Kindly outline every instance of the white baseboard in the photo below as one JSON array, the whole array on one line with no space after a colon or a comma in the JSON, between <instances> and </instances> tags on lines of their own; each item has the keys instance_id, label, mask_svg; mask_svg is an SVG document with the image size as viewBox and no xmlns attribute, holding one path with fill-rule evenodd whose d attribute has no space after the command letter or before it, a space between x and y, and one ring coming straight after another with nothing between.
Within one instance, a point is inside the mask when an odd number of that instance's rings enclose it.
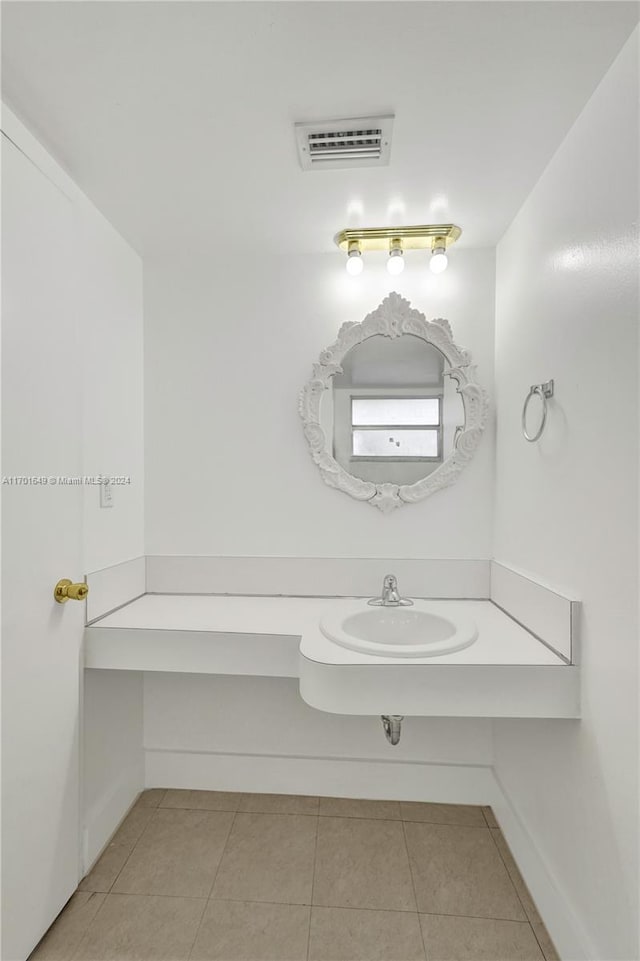
<instances>
[{"instance_id":1,"label":"white baseboard","mask_svg":"<svg viewBox=\"0 0 640 961\"><path fill-rule=\"evenodd\" d=\"M379 799L428 800L445 803L488 804L494 790L494 779L489 767L474 765L454 765L398 761L287 756L184 752L146 749L145 754L145 786L248 792L301 794Z\"/></svg>"},{"instance_id":2,"label":"white baseboard","mask_svg":"<svg viewBox=\"0 0 640 961\"><path fill-rule=\"evenodd\" d=\"M520 871L562 961L602 961L601 956L573 907L566 893L549 869L526 826L520 818L492 768L494 791L490 804Z\"/></svg>"},{"instance_id":3,"label":"white baseboard","mask_svg":"<svg viewBox=\"0 0 640 961\"><path fill-rule=\"evenodd\" d=\"M82 836L82 859L83 877L90 870L108 843L143 788L143 765L142 760L139 764L131 765L122 771L117 782L108 793L103 796L85 812Z\"/></svg>"}]
</instances>

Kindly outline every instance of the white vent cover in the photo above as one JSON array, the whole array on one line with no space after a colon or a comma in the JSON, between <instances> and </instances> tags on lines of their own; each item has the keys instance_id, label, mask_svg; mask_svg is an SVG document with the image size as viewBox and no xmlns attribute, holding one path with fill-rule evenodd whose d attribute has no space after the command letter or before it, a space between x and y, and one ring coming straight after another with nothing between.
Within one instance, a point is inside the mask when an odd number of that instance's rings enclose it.
<instances>
[{"instance_id":1,"label":"white vent cover","mask_svg":"<svg viewBox=\"0 0 640 961\"><path fill-rule=\"evenodd\" d=\"M388 165L390 156L393 115L386 116L329 121L321 123L295 123L299 157L302 168L306 170L319 169L376 166Z\"/></svg>"}]
</instances>

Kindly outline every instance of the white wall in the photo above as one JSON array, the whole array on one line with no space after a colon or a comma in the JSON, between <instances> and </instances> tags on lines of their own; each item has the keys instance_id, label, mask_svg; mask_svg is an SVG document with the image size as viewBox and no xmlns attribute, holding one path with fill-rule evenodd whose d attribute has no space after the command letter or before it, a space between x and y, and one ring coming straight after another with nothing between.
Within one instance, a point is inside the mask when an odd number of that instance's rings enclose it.
<instances>
[{"instance_id":1,"label":"white wall","mask_svg":"<svg viewBox=\"0 0 640 961\"><path fill-rule=\"evenodd\" d=\"M76 205L75 212L81 242L78 247L76 269L83 283L79 286L82 299L80 333L82 344L84 385L83 412L83 472L88 475L106 474L131 478L131 483L112 487L113 508L100 509L99 488L87 486L84 490L84 570L90 572L144 554L144 499L142 261L100 214L84 199Z\"/></svg>"},{"instance_id":2,"label":"white wall","mask_svg":"<svg viewBox=\"0 0 640 961\"><path fill-rule=\"evenodd\" d=\"M369 758L467 764L491 764L489 725L481 719L408 718L401 743L392 751L385 739L379 718L327 714L309 707L300 697L297 678L220 677L204 675L176 675L155 673L145 675L145 748L177 751L187 749L203 752L287 756L316 756L343 758Z\"/></svg>"},{"instance_id":3,"label":"white wall","mask_svg":"<svg viewBox=\"0 0 640 961\"><path fill-rule=\"evenodd\" d=\"M82 851L83 867L85 872L97 857L144 784L143 725L143 676L136 672L88 670L84 674L84 700L82 737L84 746Z\"/></svg>"},{"instance_id":4,"label":"white wall","mask_svg":"<svg viewBox=\"0 0 640 961\"><path fill-rule=\"evenodd\" d=\"M370 260L361 278L348 278L341 253L266 256L260 252L196 251L161 262L145 264L146 544L148 554L275 555L334 557L489 558L491 545L494 431L491 424L477 456L455 486L419 504L385 515L326 486L309 456L297 410L298 395L321 351L332 342L344 320L360 320L395 288L430 318L441 315L450 319L457 342L471 350L482 383L493 392L494 251L459 249L452 251L449 271L437 279L429 272L426 258L410 257L402 278L389 278L383 256ZM301 702L296 682L148 674L145 678L145 747L154 753L154 772L175 770L161 764L173 752L184 758L192 751L190 771L197 774L200 786L217 787L207 760L225 753L269 758L286 757L372 759L486 765L490 763L490 721L412 719L398 749L391 749L384 738L379 718L339 718L313 711ZM264 767L250 784L254 791L264 790ZM283 790L295 790L295 780L278 782Z\"/></svg>"},{"instance_id":5,"label":"white wall","mask_svg":"<svg viewBox=\"0 0 640 961\"><path fill-rule=\"evenodd\" d=\"M70 245L69 265L72 295L69 308L74 315L77 339L69 348L77 352L81 366L81 402L78 409L60 411L60 421L66 430L80 432L82 441L82 473L87 476L107 473L131 476L132 482L114 491L114 509L100 509L98 487L84 486L83 533L83 572L89 572L144 553L143 336L143 286L141 258L112 227L50 153L3 103L2 128L29 159L70 201L69 237L60 238Z\"/></svg>"},{"instance_id":6,"label":"white wall","mask_svg":"<svg viewBox=\"0 0 640 961\"><path fill-rule=\"evenodd\" d=\"M638 743L637 739L638 569L638 274L637 253L638 183L638 37L637 30L583 111L500 244L497 253L496 332L497 434L496 559L582 599L583 722L495 722L495 764L497 776L581 927L582 948L559 943L562 958L629 959L638 958ZM520 432L520 410L529 385L554 377L556 392L544 437L539 444L525 444Z\"/></svg>"},{"instance_id":7,"label":"white wall","mask_svg":"<svg viewBox=\"0 0 640 961\"><path fill-rule=\"evenodd\" d=\"M101 509L99 487L86 485L83 491L83 528L84 572L89 573L144 554L143 328L142 260L82 194L75 190L74 219L77 243L74 267L78 278L78 325L83 366L82 428L83 432L83 474L92 475L131 477L131 484L112 486L113 508ZM142 675L122 672L86 671L84 675L82 740L83 750L83 819L82 852L85 871L92 863L143 786Z\"/></svg>"},{"instance_id":8,"label":"white wall","mask_svg":"<svg viewBox=\"0 0 640 961\"><path fill-rule=\"evenodd\" d=\"M131 477L131 483L112 486L113 508L101 508L98 486L84 487L84 571L93 572L144 554L143 337L143 288L141 259L82 195L75 207L78 236L77 271L81 281L82 311L80 325L83 362L83 474ZM85 870L92 864L143 785L142 675L122 672L86 671L84 675L83 710L83 865Z\"/></svg>"},{"instance_id":9,"label":"white wall","mask_svg":"<svg viewBox=\"0 0 640 961\"><path fill-rule=\"evenodd\" d=\"M287 793L342 793L346 796L400 797L451 801L464 800L464 795L449 793L458 790L459 776L468 768L469 784L476 784L478 767L488 769L492 762L491 720L452 718L406 718L400 744L392 748L386 741L379 717L342 716L316 711L301 700L297 679L145 673L144 683L144 738L147 761L148 786L171 786L229 790L280 791ZM336 784L330 784L325 762L341 773ZM368 780L371 768L361 762L370 761L379 772L372 787ZM393 762L394 767L376 768L376 762ZM305 761L302 775L299 760Z\"/></svg>"},{"instance_id":10,"label":"white wall","mask_svg":"<svg viewBox=\"0 0 640 961\"><path fill-rule=\"evenodd\" d=\"M309 456L297 410L298 395L321 351L333 341L343 320L362 320L394 287L428 317L449 317L457 342L471 350L482 384L493 391L494 251L459 249L451 252L449 271L437 278L429 272L426 259L414 254L401 278L389 278L382 255L370 261L360 278L348 278L341 253L264 255L261 251L190 251L160 262L145 263L146 547L149 554L267 555L438 558L485 558L490 556L493 476L493 439L491 426L472 464L464 471L456 485L419 504L385 515L326 486Z\"/></svg>"}]
</instances>

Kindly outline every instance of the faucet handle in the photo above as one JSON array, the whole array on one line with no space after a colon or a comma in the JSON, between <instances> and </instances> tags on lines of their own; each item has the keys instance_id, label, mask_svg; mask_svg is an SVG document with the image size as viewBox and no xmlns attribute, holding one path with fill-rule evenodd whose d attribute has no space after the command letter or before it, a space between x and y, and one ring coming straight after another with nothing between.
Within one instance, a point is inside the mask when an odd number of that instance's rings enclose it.
<instances>
[{"instance_id":1,"label":"faucet handle","mask_svg":"<svg viewBox=\"0 0 640 961\"><path fill-rule=\"evenodd\" d=\"M388 574L384 576L381 597L369 600L368 604L372 606L392 607L405 606L413 606L413 601L401 597L398 590L396 576L392 574Z\"/></svg>"}]
</instances>

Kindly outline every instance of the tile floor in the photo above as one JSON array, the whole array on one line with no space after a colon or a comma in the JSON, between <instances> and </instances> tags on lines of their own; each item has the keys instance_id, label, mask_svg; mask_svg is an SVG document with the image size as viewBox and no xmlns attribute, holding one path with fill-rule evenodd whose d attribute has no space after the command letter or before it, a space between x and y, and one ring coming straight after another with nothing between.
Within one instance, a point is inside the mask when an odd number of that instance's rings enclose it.
<instances>
[{"instance_id":1,"label":"tile floor","mask_svg":"<svg viewBox=\"0 0 640 961\"><path fill-rule=\"evenodd\" d=\"M154 789L143 792L101 857L33 953L30 961L353 961L559 961L490 808L444 804Z\"/></svg>"}]
</instances>

